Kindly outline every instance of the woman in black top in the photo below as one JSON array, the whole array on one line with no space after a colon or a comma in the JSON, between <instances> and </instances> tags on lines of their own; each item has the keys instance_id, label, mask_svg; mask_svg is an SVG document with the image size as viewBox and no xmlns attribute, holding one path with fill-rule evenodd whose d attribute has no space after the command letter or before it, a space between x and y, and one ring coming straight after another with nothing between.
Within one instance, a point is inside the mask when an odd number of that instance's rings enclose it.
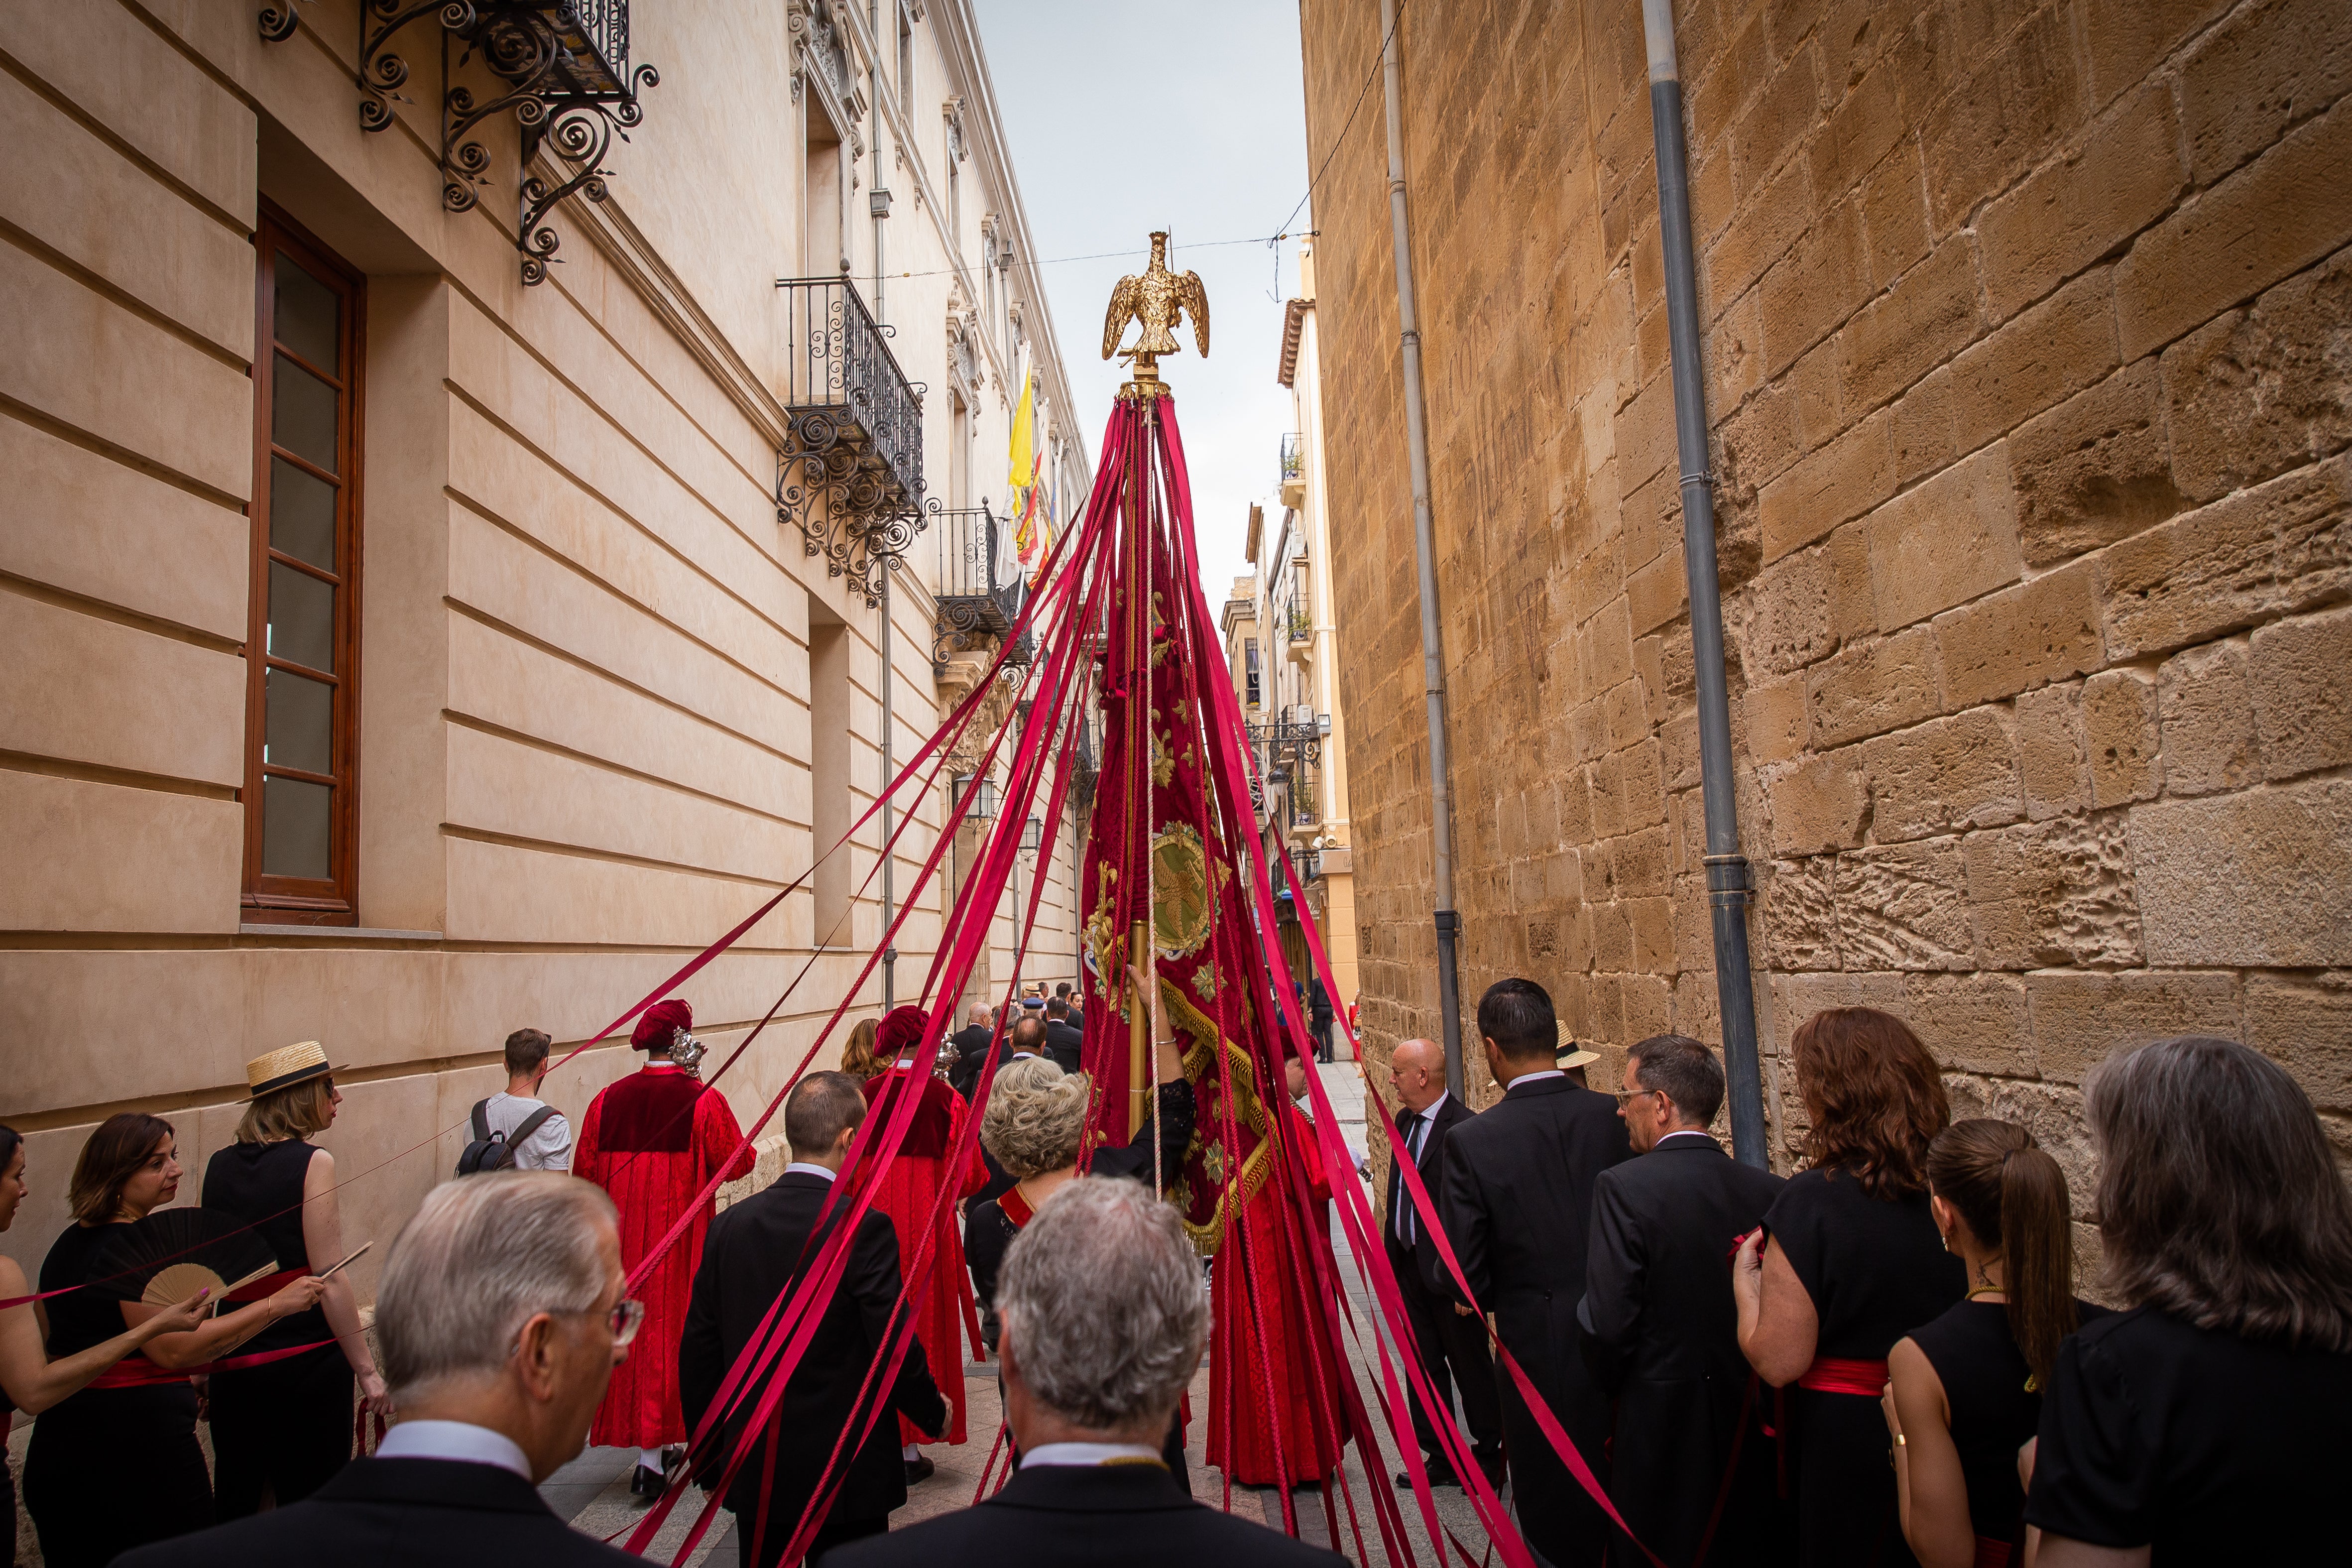
<instances>
[{"instance_id":1,"label":"woman in black top","mask_svg":"<svg viewBox=\"0 0 2352 1568\"><path fill-rule=\"evenodd\" d=\"M225 1521L258 1512L266 1496L281 1507L311 1495L347 1462L352 1449L354 1375L373 1406L388 1410L384 1385L367 1346L350 1284L340 1275L328 1279L319 1308L269 1327L247 1348L252 1353L320 1347L266 1364L214 1375L210 1391L216 1515ZM254 1093L231 1143L215 1153L206 1169L202 1205L248 1223L275 1251L280 1271L296 1274L328 1269L344 1256L331 1154L304 1141L332 1124L340 1103L325 1053L316 1042L307 1042L257 1058L247 1067Z\"/></svg>"},{"instance_id":2,"label":"woman in black top","mask_svg":"<svg viewBox=\"0 0 2352 1568\"><path fill-rule=\"evenodd\" d=\"M2019 1449L2035 1436L2044 1388L2061 1340L2105 1310L2072 1298L2071 1209L2063 1173L2024 1128L2003 1121L1974 1120L1957 1122L1932 1142L1928 1160L1932 1214L1948 1249L1962 1260L1969 1282L1968 1297L1896 1344L1889 1357L1891 1382L1882 1407L1895 1444L1895 1467L1905 1535L1924 1568L2002 1568L2023 1560L2023 1493L2018 1468Z\"/></svg>"},{"instance_id":3,"label":"woman in black top","mask_svg":"<svg viewBox=\"0 0 2352 1568\"><path fill-rule=\"evenodd\" d=\"M100 1568L132 1547L205 1528L214 1521L211 1482L194 1431L198 1399L185 1374L240 1346L268 1326L314 1306L322 1282L306 1278L252 1305L207 1320L200 1329L156 1335L144 1347L149 1368L133 1360L116 1371L126 1379L144 1369L152 1381L84 1388L48 1409L35 1425L25 1469L25 1496L48 1568ZM180 1175L172 1125L159 1118L123 1112L100 1124L82 1149L68 1191L76 1223L60 1235L45 1259L38 1282L42 1292L88 1284L113 1225L132 1223L176 1197ZM91 1290L75 1290L50 1300L47 1354L59 1360L110 1341L166 1310Z\"/></svg>"},{"instance_id":4,"label":"woman in black top","mask_svg":"<svg viewBox=\"0 0 2352 1568\"><path fill-rule=\"evenodd\" d=\"M15 1411L35 1416L84 1387L159 1334L191 1331L201 1325L211 1306L201 1290L185 1301L94 1346L52 1362L44 1348L47 1334L44 1304L37 1300L0 1310L0 1435L5 1435ZM0 1232L9 1229L29 1189L25 1178L26 1157L21 1137L14 1129L0 1125ZM4 1461L0 1461L0 1566L16 1568L16 1521L15 1489ZM0 1256L0 1300L33 1294L22 1271L13 1259Z\"/></svg>"},{"instance_id":5,"label":"woman in black top","mask_svg":"<svg viewBox=\"0 0 2352 1568\"><path fill-rule=\"evenodd\" d=\"M1798 1087L1811 1122L1804 1148L1810 1167L1789 1181L1759 1229L1741 1243L1732 1273L1741 1349L1761 1379L1777 1388L1798 1384L1787 1400L1790 1472L1798 1499L1800 1562L1812 1565L1906 1565L1914 1562L1901 1534L1885 1425L1877 1403L1887 1377L1885 1358L1897 1339L1941 1311L1965 1287L1960 1264L1944 1249L1928 1208L1925 1164L1928 1143L1949 1121L1948 1107L1935 1062L1916 1037L1898 1019L1873 1009L1852 1007L1820 1012L1799 1027L1791 1041Z\"/></svg>"},{"instance_id":6,"label":"woman in black top","mask_svg":"<svg viewBox=\"0 0 2352 1568\"><path fill-rule=\"evenodd\" d=\"M2352 1208L2325 1132L2301 1087L2271 1059L2236 1042L2189 1037L2160 1042L2100 1063L2085 1084L2085 1116L2102 1160L2098 1200L2107 1288L2133 1308L2088 1325L2060 1346L2042 1415L2025 1517L2041 1532L2036 1568L2126 1563L2314 1563L2343 1560L2340 1507L2346 1411L2352 1410Z\"/></svg>"},{"instance_id":7,"label":"woman in black top","mask_svg":"<svg viewBox=\"0 0 2352 1568\"><path fill-rule=\"evenodd\" d=\"M966 1219L965 1251L982 1318L982 1339L992 1352L996 1349L999 1324L993 1307L998 1272L1012 1238L1050 1195L1075 1177L1087 1110L1088 1081L1083 1075L1066 1075L1047 1058L1029 1058L999 1067L982 1121L980 1138L983 1147L1014 1184L1005 1193L974 1203Z\"/></svg>"}]
</instances>

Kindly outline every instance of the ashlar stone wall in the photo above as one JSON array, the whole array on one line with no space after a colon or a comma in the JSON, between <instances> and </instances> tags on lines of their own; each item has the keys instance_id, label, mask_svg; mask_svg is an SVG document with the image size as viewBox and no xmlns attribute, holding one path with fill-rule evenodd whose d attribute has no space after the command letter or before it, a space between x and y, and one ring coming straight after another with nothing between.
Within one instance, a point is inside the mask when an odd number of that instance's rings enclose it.
<instances>
[{"instance_id":1,"label":"ashlar stone wall","mask_svg":"<svg viewBox=\"0 0 2352 1568\"><path fill-rule=\"evenodd\" d=\"M1820 1006L1862 1001L1905 1014L1946 1063L1958 1106L2028 1119L2084 1173L2078 1083L2118 1044L2189 1030L2242 1037L2287 1066L2352 1147L2352 11L2326 0L1937 0L1910 4L1690 0L1679 5L1742 837L1758 876L1753 934L1769 1110L1783 1160L1803 1132L1783 1054L1791 1027ZM1465 935L1465 997L1512 972L1545 982L1579 1035L1613 1047L1671 1027L1717 1039L1652 133L1637 5L1527 4L1403 13L1407 163L1423 329ZM1365 1028L1375 1057L1406 1033L1435 1033L1425 750L1392 268L1377 83L1343 134L1380 43L1373 0L1307 0L1303 11L1320 268L1339 557L1335 562L1357 816Z\"/></svg>"}]
</instances>

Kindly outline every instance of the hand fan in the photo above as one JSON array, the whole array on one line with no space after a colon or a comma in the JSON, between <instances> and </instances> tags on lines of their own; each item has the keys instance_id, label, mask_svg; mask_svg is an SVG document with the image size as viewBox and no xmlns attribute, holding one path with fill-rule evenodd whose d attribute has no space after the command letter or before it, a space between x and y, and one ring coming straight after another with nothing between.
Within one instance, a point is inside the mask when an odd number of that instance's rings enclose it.
<instances>
[{"instance_id":1,"label":"hand fan","mask_svg":"<svg viewBox=\"0 0 2352 1568\"><path fill-rule=\"evenodd\" d=\"M158 1211L139 1221L118 1227L96 1259L91 1277L94 1287L119 1299L167 1306L182 1300L208 1286L216 1303L230 1291L277 1271L276 1254L253 1228L228 1215L198 1207L173 1207Z\"/></svg>"}]
</instances>

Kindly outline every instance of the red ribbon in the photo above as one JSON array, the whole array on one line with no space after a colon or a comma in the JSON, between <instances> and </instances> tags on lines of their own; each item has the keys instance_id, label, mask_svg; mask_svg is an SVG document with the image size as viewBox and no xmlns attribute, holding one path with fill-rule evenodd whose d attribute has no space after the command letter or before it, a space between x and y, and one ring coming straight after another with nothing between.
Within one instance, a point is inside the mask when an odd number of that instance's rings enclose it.
<instances>
[{"instance_id":1,"label":"red ribbon","mask_svg":"<svg viewBox=\"0 0 2352 1568\"><path fill-rule=\"evenodd\" d=\"M147 1360L143 1354L125 1358L84 1386L92 1389L116 1389L168 1385L198 1376L256 1367L337 1344L336 1340L329 1339L291 1347L174 1369Z\"/></svg>"},{"instance_id":2,"label":"red ribbon","mask_svg":"<svg viewBox=\"0 0 2352 1568\"><path fill-rule=\"evenodd\" d=\"M1882 1397L1889 1374L1888 1363L1883 1360L1872 1360L1819 1357L1798 1377L1798 1386L1815 1392L1878 1398Z\"/></svg>"}]
</instances>

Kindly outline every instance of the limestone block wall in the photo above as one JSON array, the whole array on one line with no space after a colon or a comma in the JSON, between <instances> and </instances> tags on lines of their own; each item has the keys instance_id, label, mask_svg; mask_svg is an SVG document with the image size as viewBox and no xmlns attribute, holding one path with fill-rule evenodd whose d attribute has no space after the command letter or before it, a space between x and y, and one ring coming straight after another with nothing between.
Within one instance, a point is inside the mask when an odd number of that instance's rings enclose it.
<instances>
[{"instance_id":1,"label":"limestone block wall","mask_svg":"<svg viewBox=\"0 0 2352 1568\"><path fill-rule=\"evenodd\" d=\"M2352 16L2321 0L1934 0L1899 5L1693 0L1678 5L1743 846L1759 887L1751 923L1770 1112L1783 1161L1804 1127L1783 1057L1791 1027L1822 1005L1866 1001L1908 1016L1948 1068L1957 1107L2025 1117L2084 1173L2078 1084L2119 1043L2190 1030L2239 1036L2286 1065L2352 1152ZM1718 1037L1701 854L1695 714L1650 116L1637 6L1593 4L1404 12L1406 146L1428 381L1440 591L1453 708L1465 998L1511 972L1541 979L1580 1035L1616 1047L1667 1027ZM1434 1033L1425 764L1392 273L1378 97L1339 135L1380 43L1371 0L1307 0L1304 15L1312 162L1332 161L1316 197L1336 511L1357 545L1336 559L1357 816L1366 1026L1376 1055L1404 1033Z\"/></svg>"}]
</instances>

